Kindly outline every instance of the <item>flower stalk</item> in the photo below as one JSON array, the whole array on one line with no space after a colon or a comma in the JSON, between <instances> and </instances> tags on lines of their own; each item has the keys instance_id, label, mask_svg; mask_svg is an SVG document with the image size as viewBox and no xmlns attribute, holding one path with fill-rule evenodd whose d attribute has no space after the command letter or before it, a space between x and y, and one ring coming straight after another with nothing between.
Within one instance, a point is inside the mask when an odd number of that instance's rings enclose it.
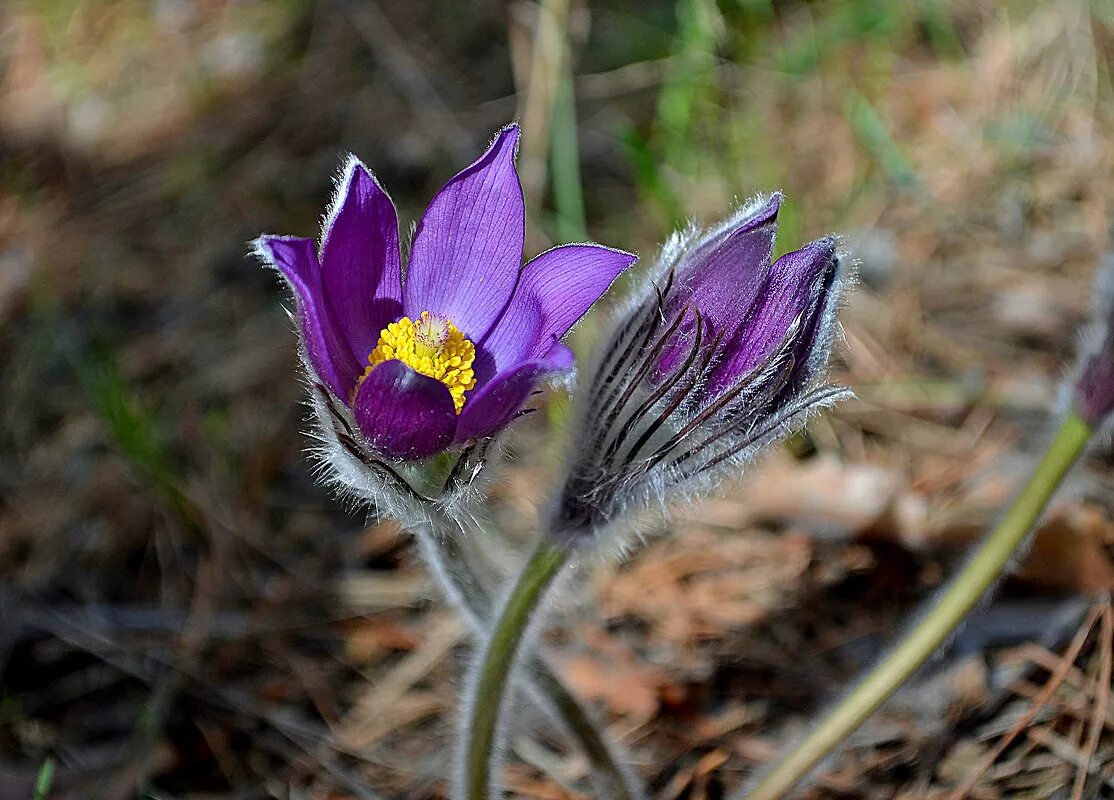
<instances>
[{"instance_id":1,"label":"flower stalk","mask_svg":"<svg viewBox=\"0 0 1114 800\"><path fill-rule=\"evenodd\" d=\"M528 661L525 667L525 686L542 706L578 745L589 762L593 781L601 796L618 800L639 800L646 796L636 777L624 765L622 759L583 706L563 683L545 659L539 655ZM469 566L459 538L450 528L454 526L446 519L446 530L438 531L428 526L416 526L414 530L423 556L441 586L444 595L450 599L472 628L475 635L481 640L487 636L493 611L493 598L482 580Z\"/></svg>"},{"instance_id":2,"label":"flower stalk","mask_svg":"<svg viewBox=\"0 0 1114 800\"><path fill-rule=\"evenodd\" d=\"M559 572L570 557L570 549L544 536L516 580L492 628L469 687L469 705L466 711L465 741L460 790L456 795L470 800L489 800L493 795L492 773L497 761L497 740L506 709L507 691L532 620Z\"/></svg>"},{"instance_id":3,"label":"flower stalk","mask_svg":"<svg viewBox=\"0 0 1114 800\"><path fill-rule=\"evenodd\" d=\"M1073 411L1066 416L1046 453L1012 506L998 525L977 548L965 566L933 603L929 611L858 684L820 723L749 790L739 796L744 800L779 800L785 797L818 763L843 742L907 680L940 646L999 578L1021 546L1066 475L1082 454L1094 431L1094 427Z\"/></svg>"}]
</instances>

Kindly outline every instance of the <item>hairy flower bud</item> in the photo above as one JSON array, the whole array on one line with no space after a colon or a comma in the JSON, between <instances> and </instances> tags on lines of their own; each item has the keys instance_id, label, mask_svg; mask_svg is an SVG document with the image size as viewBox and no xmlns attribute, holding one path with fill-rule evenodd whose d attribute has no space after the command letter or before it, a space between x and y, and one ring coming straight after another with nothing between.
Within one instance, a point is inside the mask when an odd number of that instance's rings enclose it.
<instances>
[{"instance_id":1,"label":"hairy flower bud","mask_svg":"<svg viewBox=\"0 0 1114 800\"><path fill-rule=\"evenodd\" d=\"M675 491L707 491L770 442L782 437L815 411L850 395L849 390L825 383L846 259L838 253L835 238L819 239L770 263L781 195L757 200L708 231L692 228L674 235L664 248L647 287L620 315L593 373L581 385L576 441L564 485L552 509L551 529L574 544L591 541L628 511L667 501Z\"/></svg>"},{"instance_id":2,"label":"hairy flower bud","mask_svg":"<svg viewBox=\"0 0 1114 800\"><path fill-rule=\"evenodd\" d=\"M1095 279L1094 304L1091 323L1084 335L1080 348L1080 363L1073 385L1073 403L1076 411L1093 428L1100 427L1114 408L1114 254L1107 254L1100 265Z\"/></svg>"}]
</instances>

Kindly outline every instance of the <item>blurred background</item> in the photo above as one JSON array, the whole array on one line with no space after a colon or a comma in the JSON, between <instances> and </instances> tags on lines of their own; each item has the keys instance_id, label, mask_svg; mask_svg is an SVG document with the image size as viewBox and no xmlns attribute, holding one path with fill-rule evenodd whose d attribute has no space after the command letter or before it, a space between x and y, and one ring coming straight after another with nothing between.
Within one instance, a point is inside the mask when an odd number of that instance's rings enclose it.
<instances>
[{"instance_id":1,"label":"blurred background","mask_svg":"<svg viewBox=\"0 0 1114 800\"><path fill-rule=\"evenodd\" d=\"M835 377L859 397L818 420L720 497L694 509L625 565L590 569L585 590L563 601L548 641L569 684L604 715L658 798L719 799L761 765L865 664L1004 504L1043 446L1098 260L1110 245L1114 2L952 0L674 0L412 1L8 0L0 9L0 799L32 797L37 775L55 798L444 798L465 629L439 602L404 532L339 506L312 479L287 294L246 252L260 231L314 235L344 153L355 152L380 175L408 227L437 188L514 118L525 126L520 164L529 212L529 255L558 242L589 238L652 256L674 225L692 216L710 223L759 190L785 190L778 251L836 230L861 262ZM1101 676L1112 656L1109 629L1095 634L1033 720L1016 729L1094 600L1114 588L1114 459L1101 447L1077 471L1046 519L1030 555L921 681L899 696L819 777L809 798L936 797L971 774L1006 735L1014 742L980 780L971 797L1068 797L1077 769L1091 770L1090 796L1114 797L1114 717ZM558 396L512 434L516 459L492 492L496 513L520 546L549 483L566 400ZM516 798L586 798L584 763L544 726L527 724L512 737L507 785ZM595 325L587 322L573 344L590 348ZM1096 721L1102 735L1089 755L1086 732Z\"/></svg>"}]
</instances>

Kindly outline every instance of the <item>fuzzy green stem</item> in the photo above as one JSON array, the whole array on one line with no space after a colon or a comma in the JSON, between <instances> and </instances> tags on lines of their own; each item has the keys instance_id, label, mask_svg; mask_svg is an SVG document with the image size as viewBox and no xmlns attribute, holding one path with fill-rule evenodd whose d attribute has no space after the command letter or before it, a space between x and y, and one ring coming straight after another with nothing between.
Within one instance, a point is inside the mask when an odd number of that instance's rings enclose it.
<instances>
[{"instance_id":1,"label":"fuzzy green stem","mask_svg":"<svg viewBox=\"0 0 1114 800\"><path fill-rule=\"evenodd\" d=\"M814 730L794 748L744 796L744 800L780 800L829 753L837 747L876 710L932 655L1001 575L1035 523L1067 473L1081 455L1094 430L1080 417L1073 412L1065 419L1045 455L1012 506L992 533L977 547L969 561L937 598L923 619L898 642L886 657L865 676L849 695L825 716Z\"/></svg>"},{"instance_id":2,"label":"fuzzy green stem","mask_svg":"<svg viewBox=\"0 0 1114 800\"><path fill-rule=\"evenodd\" d=\"M633 773L624 768L620 756L590 715L540 654L527 662L525 670L528 683L544 706L561 722L589 760L593 779L600 796L620 800L638 800L646 795ZM478 638L486 636L493 609L493 600L482 580L472 569L459 541L466 533L463 524L457 523L458 530L446 530L439 533L431 528L420 526L414 530L423 554L431 564L430 572L438 578L443 591L468 621Z\"/></svg>"},{"instance_id":3,"label":"fuzzy green stem","mask_svg":"<svg viewBox=\"0 0 1114 800\"><path fill-rule=\"evenodd\" d=\"M522 570L503 607L486 644L470 693L471 701L466 729L463 796L471 800L490 800L493 760L497 732L504 708L512 670L533 616L560 569L568 560L570 551L544 537Z\"/></svg>"}]
</instances>

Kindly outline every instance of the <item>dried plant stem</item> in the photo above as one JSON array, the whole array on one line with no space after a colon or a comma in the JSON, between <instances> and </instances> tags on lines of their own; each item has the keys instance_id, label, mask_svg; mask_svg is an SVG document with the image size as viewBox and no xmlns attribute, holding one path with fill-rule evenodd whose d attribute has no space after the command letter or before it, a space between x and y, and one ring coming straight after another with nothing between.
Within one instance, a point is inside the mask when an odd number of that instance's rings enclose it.
<instances>
[{"instance_id":1,"label":"dried plant stem","mask_svg":"<svg viewBox=\"0 0 1114 800\"><path fill-rule=\"evenodd\" d=\"M639 800L646 796L636 776L625 766L625 762L590 715L542 657L536 656L527 662L525 679L527 687L536 697L537 702L561 724L575 741L589 761L593 780L601 796L618 800ZM478 640L486 638L493 609L493 598L485 585L470 567L457 535L459 525L446 521L445 530L439 532L425 526L415 530L423 554L440 583L443 591L467 620Z\"/></svg>"},{"instance_id":2,"label":"dried plant stem","mask_svg":"<svg viewBox=\"0 0 1114 800\"><path fill-rule=\"evenodd\" d=\"M525 86L520 88L521 103L519 113L523 126L531 135L523 140L519 161L519 172L526 197L532 197L539 201L543 194L547 178L547 158L551 145L551 124L560 84L568 55L567 30L570 0L543 0L537 7L538 14L531 54L531 59ZM536 209L530 209L529 218Z\"/></svg>"},{"instance_id":3,"label":"dried plant stem","mask_svg":"<svg viewBox=\"0 0 1114 800\"><path fill-rule=\"evenodd\" d=\"M494 766L497 735L504 713L511 676L532 619L562 566L569 560L569 550L544 537L521 571L503 605L486 642L477 668L469 682L468 701L462 747L464 753L459 796L471 800L489 800L492 796L492 773Z\"/></svg>"},{"instance_id":4,"label":"dried plant stem","mask_svg":"<svg viewBox=\"0 0 1114 800\"><path fill-rule=\"evenodd\" d=\"M536 661L527 668L532 672L532 686L550 702L579 744L588 758L602 797L618 800L635 800L646 795L638 783L618 759L611 745L602 735L577 699L544 662Z\"/></svg>"},{"instance_id":5,"label":"dried plant stem","mask_svg":"<svg viewBox=\"0 0 1114 800\"><path fill-rule=\"evenodd\" d=\"M746 800L780 800L828 754L836 748L876 710L932 655L1001 575L1035 523L1067 473L1080 456L1094 431L1081 417L1073 412L1065 419L1042 460L1008 512L991 534L976 548L971 558L946 589L939 594L926 614L819 724L742 797Z\"/></svg>"}]
</instances>

